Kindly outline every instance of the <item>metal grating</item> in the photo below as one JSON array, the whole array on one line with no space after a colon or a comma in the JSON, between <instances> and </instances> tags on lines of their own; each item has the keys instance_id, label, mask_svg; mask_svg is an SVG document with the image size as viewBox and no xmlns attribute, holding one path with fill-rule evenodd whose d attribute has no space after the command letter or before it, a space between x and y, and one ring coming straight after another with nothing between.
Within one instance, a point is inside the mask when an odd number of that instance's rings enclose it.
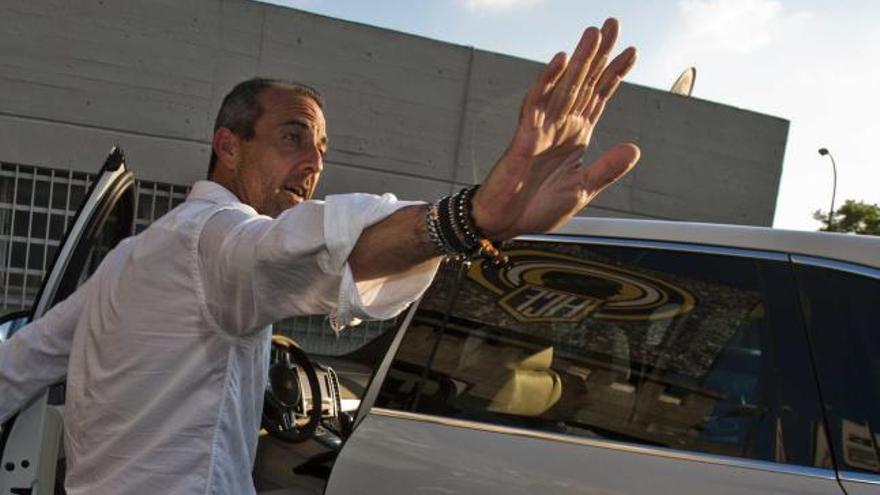
<instances>
[{"instance_id":1,"label":"metal grating","mask_svg":"<svg viewBox=\"0 0 880 495\"><path fill-rule=\"evenodd\" d=\"M190 187L166 183L135 180L137 190L134 207L136 214L134 228L134 234L140 233L154 221L168 212L184 201L189 191Z\"/></svg>"},{"instance_id":2,"label":"metal grating","mask_svg":"<svg viewBox=\"0 0 880 495\"><path fill-rule=\"evenodd\" d=\"M94 175L76 171L7 163L0 163L0 281L3 287L0 296L0 314L30 308L63 236L91 186ZM188 189L183 186L137 180L135 232L140 232L154 220L184 200Z\"/></svg>"}]
</instances>

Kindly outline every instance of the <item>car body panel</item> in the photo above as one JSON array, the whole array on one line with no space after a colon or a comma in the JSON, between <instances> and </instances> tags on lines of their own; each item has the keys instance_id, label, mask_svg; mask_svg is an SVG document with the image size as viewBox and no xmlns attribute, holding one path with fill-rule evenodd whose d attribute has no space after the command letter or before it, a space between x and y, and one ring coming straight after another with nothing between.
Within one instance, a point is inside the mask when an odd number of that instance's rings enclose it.
<instances>
[{"instance_id":1,"label":"car body panel","mask_svg":"<svg viewBox=\"0 0 880 495\"><path fill-rule=\"evenodd\" d=\"M772 463L736 460L618 443L571 438L472 422L375 409L365 420L340 454L327 487L326 495L353 494L480 493L485 495L551 493L563 495L588 494L744 494L768 493L789 494L837 494L840 490L832 470L776 465Z\"/></svg>"},{"instance_id":2,"label":"car body panel","mask_svg":"<svg viewBox=\"0 0 880 495\"><path fill-rule=\"evenodd\" d=\"M571 235L625 239L674 242L712 246L762 250L804 255L842 261L880 268L880 237L849 234L796 231L761 227L664 221L596 218L574 218L547 237Z\"/></svg>"},{"instance_id":3,"label":"car body panel","mask_svg":"<svg viewBox=\"0 0 880 495\"><path fill-rule=\"evenodd\" d=\"M857 473L841 472L841 484L847 495L875 495L880 493L880 476L861 473Z\"/></svg>"},{"instance_id":4,"label":"car body panel","mask_svg":"<svg viewBox=\"0 0 880 495\"><path fill-rule=\"evenodd\" d=\"M450 493L530 493L547 490L559 493L844 493L833 469L811 467L600 440L594 440L445 417L373 407L368 399L358 415L362 421L345 445L333 469L326 493L408 493L431 491ZM789 264L813 264L861 274L880 264L880 238L862 238L844 235L773 231L769 229L665 222L594 219L577 219L553 234L523 236L521 240L643 248L752 258ZM371 399L388 372L387 361L378 369L367 395ZM860 479L847 485L862 493L874 493L879 486ZM816 431L813 447L828 454L823 428ZM401 339L398 334L388 354L395 353Z\"/></svg>"}]
</instances>

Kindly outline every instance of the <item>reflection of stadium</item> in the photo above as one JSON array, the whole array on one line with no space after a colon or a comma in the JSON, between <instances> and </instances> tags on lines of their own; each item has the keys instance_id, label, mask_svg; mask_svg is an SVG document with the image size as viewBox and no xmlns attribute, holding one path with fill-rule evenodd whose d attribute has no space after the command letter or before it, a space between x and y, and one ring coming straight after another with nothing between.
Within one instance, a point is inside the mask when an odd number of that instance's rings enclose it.
<instances>
[{"instance_id":1,"label":"reflection of stadium","mask_svg":"<svg viewBox=\"0 0 880 495\"><path fill-rule=\"evenodd\" d=\"M587 317L614 320L659 320L672 318L690 311L694 305L694 298L687 291L659 279L610 265L552 252L531 250L508 250L510 264L498 270L484 259L474 262L468 272L469 277L500 296L499 304L510 314L519 321L576 322Z\"/></svg>"},{"instance_id":2,"label":"reflection of stadium","mask_svg":"<svg viewBox=\"0 0 880 495\"><path fill-rule=\"evenodd\" d=\"M843 457L843 468L880 472L880 434L873 432L868 422L858 422L843 418L840 424L841 445ZM830 448L827 441L827 436L824 425L820 423L815 427L814 452L814 466L830 467L833 465Z\"/></svg>"},{"instance_id":3,"label":"reflection of stadium","mask_svg":"<svg viewBox=\"0 0 880 495\"><path fill-rule=\"evenodd\" d=\"M510 376L541 353L552 352L552 373L558 374L562 392L558 398L528 420L530 426L582 435L595 435L738 456L751 426L763 411L752 403L760 351L730 343L746 341L764 315L758 295L741 289L627 266L610 259L600 259L579 246L553 246L554 253L515 249L509 251L514 259L511 270L496 272L474 263L461 283L452 315L437 349L433 348L455 275L448 266L424 301L397 358L398 386L409 388L429 355L436 356L427 375L434 385L420 399L422 405L435 403L468 411L479 406L489 414L505 408L498 406L499 397L510 384ZM523 288L550 288L545 292L526 292ZM716 373L725 373L724 380L712 379ZM626 318L614 318L616 310ZM571 302L588 301L579 307ZM406 362L413 368L403 371Z\"/></svg>"},{"instance_id":4,"label":"reflection of stadium","mask_svg":"<svg viewBox=\"0 0 880 495\"><path fill-rule=\"evenodd\" d=\"M468 278L462 283L453 314L474 322L495 327L523 339L553 342L557 349L557 355L576 354L579 358L615 355L614 348L619 346L618 334L626 337L631 362L650 366L662 359L667 369L683 376L698 377L706 374L721 349L730 339L735 331L752 320L763 316L758 294L695 279L680 279L669 273L655 273L642 269L623 268L614 260L600 259L580 246L553 245L552 257L563 251L566 255L613 273L624 270L680 293L682 303L675 312L664 305L655 308L653 312L645 311L640 319L613 319L587 316L578 321L521 321L506 311L499 311L499 293L485 289L481 283ZM446 276L440 276L419 308L443 312L453 275L446 269ZM613 300L618 295L608 292L602 301ZM675 313L674 317L655 316ZM474 263L470 273L477 269ZM595 299L602 299L594 292Z\"/></svg>"},{"instance_id":5,"label":"reflection of stadium","mask_svg":"<svg viewBox=\"0 0 880 495\"><path fill-rule=\"evenodd\" d=\"M863 424L845 419L842 419L841 429L844 463L853 468L876 472L880 471L880 456L878 456L878 443L880 443L880 434L874 434L867 423Z\"/></svg>"}]
</instances>

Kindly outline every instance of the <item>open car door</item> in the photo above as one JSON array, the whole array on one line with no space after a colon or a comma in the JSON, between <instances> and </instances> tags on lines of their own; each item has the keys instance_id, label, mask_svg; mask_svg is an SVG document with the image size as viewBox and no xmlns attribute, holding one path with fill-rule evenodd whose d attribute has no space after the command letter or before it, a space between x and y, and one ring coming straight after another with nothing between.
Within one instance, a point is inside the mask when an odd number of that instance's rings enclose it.
<instances>
[{"instance_id":1,"label":"open car door","mask_svg":"<svg viewBox=\"0 0 880 495\"><path fill-rule=\"evenodd\" d=\"M124 153L118 148L113 148L92 185L72 224L59 246L52 264L30 311L10 314L0 320L0 344L29 322L38 319L57 303L68 297L97 267L105 255L122 239L131 234L134 220L134 176L126 167ZM56 479L58 461L62 456L62 411L64 400L64 383L51 387L3 425L0 434L0 494L30 495L55 493Z\"/></svg>"}]
</instances>

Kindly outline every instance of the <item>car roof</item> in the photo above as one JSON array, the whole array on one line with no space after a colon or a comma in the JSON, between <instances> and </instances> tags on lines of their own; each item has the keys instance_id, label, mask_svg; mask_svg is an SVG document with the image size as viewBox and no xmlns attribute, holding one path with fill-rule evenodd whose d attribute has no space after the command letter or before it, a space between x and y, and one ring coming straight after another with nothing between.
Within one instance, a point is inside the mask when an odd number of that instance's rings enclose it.
<instances>
[{"instance_id":1,"label":"car roof","mask_svg":"<svg viewBox=\"0 0 880 495\"><path fill-rule=\"evenodd\" d=\"M880 237L876 236L787 230L763 227L671 221L576 217L549 235L585 235L591 237L684 243L768 251L817 257L880 268Z\"/></svg>"}]
</instances>

